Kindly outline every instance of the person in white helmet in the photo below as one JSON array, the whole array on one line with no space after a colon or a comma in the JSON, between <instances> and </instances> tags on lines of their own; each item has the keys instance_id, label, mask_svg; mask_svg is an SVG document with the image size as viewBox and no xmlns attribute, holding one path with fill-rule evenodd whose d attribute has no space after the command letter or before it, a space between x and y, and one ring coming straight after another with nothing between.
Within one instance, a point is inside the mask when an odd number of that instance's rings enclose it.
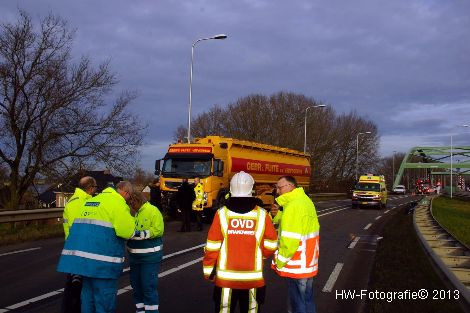
<instances>
[{"instance_id":1,"label":"person in white helmet","mask_svg":"<svg viewBox=\"0 0 470 313\"><path fill-rule=\"evenodd\" d=\"M214 295L215 312L234 312L239 302L240 312L257 312L259 305L264 302L265 284L263 277L263 259L272 256L277 247L277 234L270 217L264 209L257 205L257 199L251 196L254 183L252 176L242 171L233 176L230 183L230 191L231 195L227 200L225 205L217 211L209 231L203 261L203 270L206 280L213 280L215 284Z\"/></svg>"}]
</instances>

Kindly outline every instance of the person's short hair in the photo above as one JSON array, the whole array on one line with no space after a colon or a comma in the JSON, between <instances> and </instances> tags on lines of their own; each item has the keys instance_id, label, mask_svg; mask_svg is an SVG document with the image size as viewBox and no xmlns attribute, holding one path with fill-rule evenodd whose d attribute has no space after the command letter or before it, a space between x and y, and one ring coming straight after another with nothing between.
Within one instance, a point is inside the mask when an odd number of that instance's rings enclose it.
<instances>
[{"instance_id":1,"label":"person's short hair","mask_svg":"<svg viewBox=\"0 0 470 313\"><path fill-rule=\"evenodd\" d=\"M132 184L128 181L120 181L116 186L116 190L120 190L128 192L130 194L132 194L134 190Z\"/></svg>"},{"instance_id":2,"label":"person's short hair","mask_svg":"<svg viewBox=\"0 0 470 313\"><path fill-rule=\"evenodd\" d=\"M130 196L129 203L134 209L139 209L143 204L147 202L147 200L142 193L138 191L133 191Z\"/></svg>"},{"instance_id":3,"label":"person's short hair","mask_svg":"<svg viewBox=\"0 0 470 313\"><path fill-rule=\"evenodd\" d=\"M289 183L290 183L295 187L297 188L298 186L298 184L296 180L293 176L287 175L283 176L281 176L278 180L284 179Z\"/></svg>"},{"instance_id":4,"label":"person's short hair","mask_svg":"<svg viewBox=\"0 0 470 313\"><path fill-rule=\"evenodd\" d=\"M79 182L78 187L83 190L86 190L92 187L95 187L97 183L96 184L96 180L93 177L89 176L84 176L86 177L82 177Z\"/></svg>"}]
</instances>

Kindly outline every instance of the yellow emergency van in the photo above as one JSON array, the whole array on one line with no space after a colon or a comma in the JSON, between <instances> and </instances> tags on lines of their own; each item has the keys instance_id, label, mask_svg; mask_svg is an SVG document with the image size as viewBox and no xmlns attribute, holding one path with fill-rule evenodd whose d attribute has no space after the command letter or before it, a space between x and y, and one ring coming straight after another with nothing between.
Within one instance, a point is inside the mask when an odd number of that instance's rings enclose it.
<instances>
[{"instance_id":1,"label":"yellow emergency van","mask_svg":"<svg viewBox=\"0 0 470 313\"><path fill-rule=\"evenodd\" d=\"M360 176L359 180L355 186L353 190L352 199L352 208L355 208L369 206L376 207L379 209L385 208L387 204L387 200L388 194L386 186L385 179L383 175L378 175L369 174Z\"/></svg>"}]
</instances>

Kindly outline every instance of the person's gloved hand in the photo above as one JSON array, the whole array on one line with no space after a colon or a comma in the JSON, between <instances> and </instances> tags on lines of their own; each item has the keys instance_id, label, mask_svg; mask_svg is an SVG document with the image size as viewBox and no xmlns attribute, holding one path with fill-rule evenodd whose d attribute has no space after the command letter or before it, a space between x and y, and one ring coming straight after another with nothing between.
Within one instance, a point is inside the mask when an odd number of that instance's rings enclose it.
<instances>
[{"instance_id":1,"label":"person's gloved hand","mask_svg":"<svg viewBox=\"0 0 470 313\"><path fill-rule=\"evenodd\" d=\"M150 231L148 230L144 230L140 231L140 238L142 239L146 239L150 238Z\"/></svg>"}]
</instances>

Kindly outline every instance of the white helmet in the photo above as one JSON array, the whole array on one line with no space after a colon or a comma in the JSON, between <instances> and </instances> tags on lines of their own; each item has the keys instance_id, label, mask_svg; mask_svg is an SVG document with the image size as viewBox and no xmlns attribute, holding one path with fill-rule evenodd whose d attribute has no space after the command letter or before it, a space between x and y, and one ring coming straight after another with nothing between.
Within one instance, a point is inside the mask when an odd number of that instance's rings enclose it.
<instances>
[{"instance_id":1,"label":"white helmet","mask_svg":"<svg viewBox=\"0 0 470 313\"><path fill-rule=\"evenodd\" d=\"M254 184L254 180L252 176L250 174L246 173L243 171L240 172L235 174L232 178L230 184L230 191L231 197L251 197L252 195L252 189Z\"/></svg>"}]
</instances>

